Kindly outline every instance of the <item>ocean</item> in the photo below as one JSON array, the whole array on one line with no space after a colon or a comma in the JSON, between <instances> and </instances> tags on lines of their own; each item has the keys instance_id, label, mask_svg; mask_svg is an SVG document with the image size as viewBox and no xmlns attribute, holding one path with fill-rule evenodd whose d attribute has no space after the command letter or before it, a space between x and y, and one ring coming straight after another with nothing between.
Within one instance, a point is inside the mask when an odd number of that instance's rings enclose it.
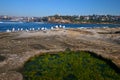
<instances>
[{"instance_id":1,"label":"ocean","mask_svg":"<svg viewBox=\"0 0 120 80\"><path fill-rule=\"evenodd\" d=\"M52 23L38 22L0 22L0 32L7 32L5 31L9 29L10 30L14 29L13 28L17 31L17 30L22 28L23 30L27 30L25 29L30 30L31 27L33 29L34 27L34 30L40 29L40 28L44 27L48 29L52 29L50 28L53 27L57 25L65 26L65 28L107 28L107 27L111 28L116 27L120 27L120 24L64 24Z\"/></svg>"}]
</instances>

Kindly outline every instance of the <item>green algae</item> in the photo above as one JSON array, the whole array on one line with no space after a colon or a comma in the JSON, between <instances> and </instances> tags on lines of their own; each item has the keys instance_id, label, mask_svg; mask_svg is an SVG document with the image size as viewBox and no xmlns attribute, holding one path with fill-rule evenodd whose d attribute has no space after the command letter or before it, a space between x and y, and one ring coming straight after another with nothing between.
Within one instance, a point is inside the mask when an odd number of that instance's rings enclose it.
<instances>
[{"instance_id":1,"label":"green algae","mask_svg":"<svg viewBox=\"0 0 120 80\"><path fill-rule=\"evenodd\" d=\"M120 80L120 74L115 71L111 66L107 64L107 62L98 58L97 58L88 52L78 51L77 52L71 51L68 51L64 52L59 52L55 54L51 54L47 53L48 54L43 54L43 55L32 58L24 65L23 75L25 80Z\"/></svg>"}]
</instances>

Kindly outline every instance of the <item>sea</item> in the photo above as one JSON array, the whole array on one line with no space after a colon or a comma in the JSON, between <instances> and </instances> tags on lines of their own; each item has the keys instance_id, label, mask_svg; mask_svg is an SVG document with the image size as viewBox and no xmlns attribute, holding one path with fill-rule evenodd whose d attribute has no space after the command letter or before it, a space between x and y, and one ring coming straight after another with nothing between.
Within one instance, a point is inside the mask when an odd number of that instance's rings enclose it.
<instances>
[{"instance_id":1,"label":"sea","mask_svg":"<svg viewBox=\"0 0 120 80\"><path fill-rule=\"evenodd\" d=\"M65 26L65 28L78 28L82 29L89 28L113 28L120 27L120 24L66 24L54 23L40 22L0 22L0 32L6 32L8 30L12 30L14 28L15 31L19 30L17 29L29 30L34 28L34 30L37 30L42 28L43 27L49 30L49 28L50 30L52 26L53 27L57 25L60 26L58 25Z\"/></svg>"}]
</instances>

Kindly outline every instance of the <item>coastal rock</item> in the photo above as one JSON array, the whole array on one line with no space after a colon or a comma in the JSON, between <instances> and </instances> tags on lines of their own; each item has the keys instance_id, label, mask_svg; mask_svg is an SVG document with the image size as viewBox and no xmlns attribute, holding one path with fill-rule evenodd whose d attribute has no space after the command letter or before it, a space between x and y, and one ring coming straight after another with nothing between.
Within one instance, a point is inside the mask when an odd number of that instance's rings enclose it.
<instances>
[{"instance_id":1,"label":"coastal rock","mask_svg":"<svg viewBox=\"0 0 120 80\"><path fill-rule=\"evenodd\" d=\"M8 71L10 72L1 73L0 76L0 80L23 80L23 76L19 73L15 71Z\"/></svg>"},{"instance_id":2,"label":"coastal rock","mask_svg":"<svg viewBox=\"0 0 120 80\"><path fill-rule=\"evenodd\" d=\"M96 29L65 29L49 30L45 32L44 31L30 32L24 32L6 33L0 33L0 55L5 57L5 59L1 59L0 66L0 80L22 80L22 75L15 71L20 71L20 69L24 66L25 62L29 60L32 57L43 54L49 52L56 52L63 51L67 48L68 48L75 51L78 50L94 52L95 54L99 55L104 58L109 59L117 66L120 68L120 62L119 64L120 58L120 47L119 43L116 42L116 40L119 41L120 34L107 34L112 31L113 32L120 31L120 28L99 28Z\"/></svg>"}]
</instances>

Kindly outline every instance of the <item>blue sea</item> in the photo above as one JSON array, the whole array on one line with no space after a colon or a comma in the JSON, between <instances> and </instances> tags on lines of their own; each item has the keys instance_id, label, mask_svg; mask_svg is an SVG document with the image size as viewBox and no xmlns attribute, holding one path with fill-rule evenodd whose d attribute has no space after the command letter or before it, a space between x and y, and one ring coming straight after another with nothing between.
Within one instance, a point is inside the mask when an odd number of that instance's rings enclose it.
<instances>
[{"instance_id":1,"label":"blue sea","mask_svg":"<svg viewBox=\"0 0 120 80\"><path fill-rule=\"evenodd\" d=\"M29 30L30 28L34 28L36 30L39 28L45 27L45 28L49 29L54 26L58 25L65 26L65 28L104 28L108 27L111 28L116 27L120 27L120 24L65 24L51 23L37 22L0 22L0 32L6 32L6 30L10 29L8 30L12 30L14 28L16 30L18 30L18 28L22 28L23 30L27 30L25 29Z\"/></svg>"}]
</instances>

